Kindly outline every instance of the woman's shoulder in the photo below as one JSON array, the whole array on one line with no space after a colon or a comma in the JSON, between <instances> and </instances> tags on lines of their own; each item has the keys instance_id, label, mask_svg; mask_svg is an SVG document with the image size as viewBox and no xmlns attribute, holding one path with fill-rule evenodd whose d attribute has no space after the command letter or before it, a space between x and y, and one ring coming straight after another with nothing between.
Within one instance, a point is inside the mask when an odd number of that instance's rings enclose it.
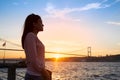
<instances>
[{"instance_id":1,"label":"woman's shoulder","mask_svg":"<svg viewBox=\"0 0 120 80\"><path fill-rule=\"evenodd\" d=\"M35 33L29 32L26 37L27 38L35 38L37 37L33 34Z\"/></svg>"}]
</instances>

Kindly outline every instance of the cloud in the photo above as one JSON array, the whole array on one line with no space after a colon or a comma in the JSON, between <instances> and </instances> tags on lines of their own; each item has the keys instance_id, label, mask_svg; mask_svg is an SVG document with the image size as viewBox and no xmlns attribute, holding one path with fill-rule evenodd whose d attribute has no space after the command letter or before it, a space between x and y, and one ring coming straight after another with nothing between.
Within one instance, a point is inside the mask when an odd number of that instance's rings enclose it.
<instances>
[{"instance_id":1,"label":"cloud","mask_svg":"<svg viewBox=\"0 0 120 80\"><path fill-rule=\"evenodd\" d=\"M79 11L81 11L93 9L97 9L101 8L100 4L101 6L101 3L90 3L92 4L87 4L87 5L79 9Z\"/></svg>"},{"instance_id":2,"label":"cloud","mask_svg":"<svg viewBox=\"0 0 120 80\"><path fill-rule=\"evenodd\" d=\"M117 26L120 26L120 22L117 22L109 21L105 23L115 25Z\"/></svg>"},{"instance_id":3,"label":"cloud","mask_svg":"<svg viewBox=\"0 0 120 80\"><path fill-rule=\"evenodd\" d=\"M90 3L85 5L86 6L75 8L68 8L58 9L55 7L56 6L51 3L47 3L45 10L47 13L47 17L57 18L71 20L69 19L73 20L72 17L71 17L67 15L73 12L87 11L89 10L96 9L107 8L120 1L120 0L116 0L111 4L104 4L109 0L103 0L103 2ZM78 19L73 19L76 21L78 21Z\"/></svg>"},{"instance_id":4,"label":"cloud","mask_svg":"<svg viewBox=\"0 0 120 80\"><path fill-rule=\"evenodd\" d=\"M48 3L46 8L45 9L45 10L48 14L48 16L53 17L61 17L66 14L62 13L62 11L55 9L54 5L50 3Z\"/></svg>"},{"instance_id":5,"label":"cloud","mask_svg":"<svg viewBox=\"0 0 120 80\"><path fill-rule=\"evenodd\" d=\"M52 5L54 4L48 3L45 9L45 10L48 14L45 16L55 18L65 19L66 20L67 19L68 20L81 21L78 19L74 19L67 15L70 13L74 12L78 11L76 12L80 11L84 11L87 10L100 8L100 4L96 3L89 4L83 7L79 8L68 8L58 9L54 7L56 6Z\"/></svg>"},{"instance_id":6,"label":"cloud","mask_svg":"<svg viewBox=\"0 0 120 80\"><path fill-rule=\"evenodd\" d=\"M50 3L48 3L45 9L45 11L49 13L50 15L59 16L61 17L69 13L77 11L83 11L93 9L105 8L106 7L101 7L101 4L99 3L94 3L88 4L83 7L79 8L64 8L60 10L61 9L56 9L54 5Z\"/></svg>"}]
</instances>

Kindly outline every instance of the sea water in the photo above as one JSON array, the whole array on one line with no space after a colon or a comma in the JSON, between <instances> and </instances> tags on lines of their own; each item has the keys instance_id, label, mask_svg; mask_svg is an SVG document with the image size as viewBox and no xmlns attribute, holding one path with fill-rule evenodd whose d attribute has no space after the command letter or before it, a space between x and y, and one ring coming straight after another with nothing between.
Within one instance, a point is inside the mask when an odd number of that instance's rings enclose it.
<instances>
[{"instance_id":1,"label":"sea water","mask_svg":"<svg viewBox=\"0 0 120 80\"><path fill-rule=\"evenodd\" d=\"M120 80L120 62L46 62L46 68L52 71L52 80ZM25 68L17 68L16 73L16 80L24 80L24 78L26 70ZM6 68L2 69L4 68L0 69L0 80L7 80L7 70Z\"/></svg>"}]
</instances>

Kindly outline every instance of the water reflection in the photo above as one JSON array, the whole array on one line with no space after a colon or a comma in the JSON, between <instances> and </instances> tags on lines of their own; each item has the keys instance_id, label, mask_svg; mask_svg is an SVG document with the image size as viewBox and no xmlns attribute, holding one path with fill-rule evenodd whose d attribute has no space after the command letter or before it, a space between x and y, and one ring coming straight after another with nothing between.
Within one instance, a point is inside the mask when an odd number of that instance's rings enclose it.
<instances>
[{"instance_id":1,"label":"water reflection","mask_svg":"<svg viewBox=\"0 0 120 80\"><path fill-rule=\"evenodd\" d=\"M116 63L112 63L108 62L109 63L103 62L55 62L51 64L53 65L52 68L50 68L53 72L53 76L52 74L53 79L51 80L119 80L120 76L120 64Z\"/></svg>"},{"instance_id":2,"label":"water reflection","mask_svg":"<svg viewBox=\"0 0 120 80\"><path fill-rule=\"evenodd\" d=\"M56 58L56 60L53 64L53 68L54 66L53 71L55 73L51 76L56 80L60 80L60 76L58 71L60 71L58 67L58 63Z\"/></svg>"},{"instance_id":3,"label":"water reflection","mask_svg":"<svg viewBox=\"0 0 120 80\"><path fill-rule=\"evenodd\" d=\"M120 80L120 62L47 62L46 65L47 65L46 68L52 71L52 80ZM5 80L7 80L7 78L5 79L3 78L7 77L7 73L5 74L1 73L4 71L8 71L6 69L2 70L4 69L0 69L0 71L3 71L1 72L0 73L0 79ZM18 75L24 76L25 74L26 69L17 69L16 72L17 70L17 75ZM15 77L18 78L15 80L22 80L21 77L17 77L19 76Z\"/></svg>"}]
</instances>

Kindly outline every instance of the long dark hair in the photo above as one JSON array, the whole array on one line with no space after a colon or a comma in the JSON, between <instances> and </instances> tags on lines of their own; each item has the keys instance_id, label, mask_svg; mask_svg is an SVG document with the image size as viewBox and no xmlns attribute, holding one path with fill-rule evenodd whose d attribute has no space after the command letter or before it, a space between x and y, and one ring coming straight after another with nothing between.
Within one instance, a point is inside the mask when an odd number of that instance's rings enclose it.
<instances>
[{"instance_id":1,"label":"long dark hair","mask_svg":"<svg viewBox=\"0 0 120 80\"><path fill-rule=\"evenodd\" d=\"M36 22L37 22L38 19L42 19L41 18L39 15L31 14L30 15L29 14L25 20L23 32L22 39L21 38L22 43L22 47L24 50L24 41L27 34L27 33L32 32L34 27L33 23Z\"/></svg>"}]
</instances>

